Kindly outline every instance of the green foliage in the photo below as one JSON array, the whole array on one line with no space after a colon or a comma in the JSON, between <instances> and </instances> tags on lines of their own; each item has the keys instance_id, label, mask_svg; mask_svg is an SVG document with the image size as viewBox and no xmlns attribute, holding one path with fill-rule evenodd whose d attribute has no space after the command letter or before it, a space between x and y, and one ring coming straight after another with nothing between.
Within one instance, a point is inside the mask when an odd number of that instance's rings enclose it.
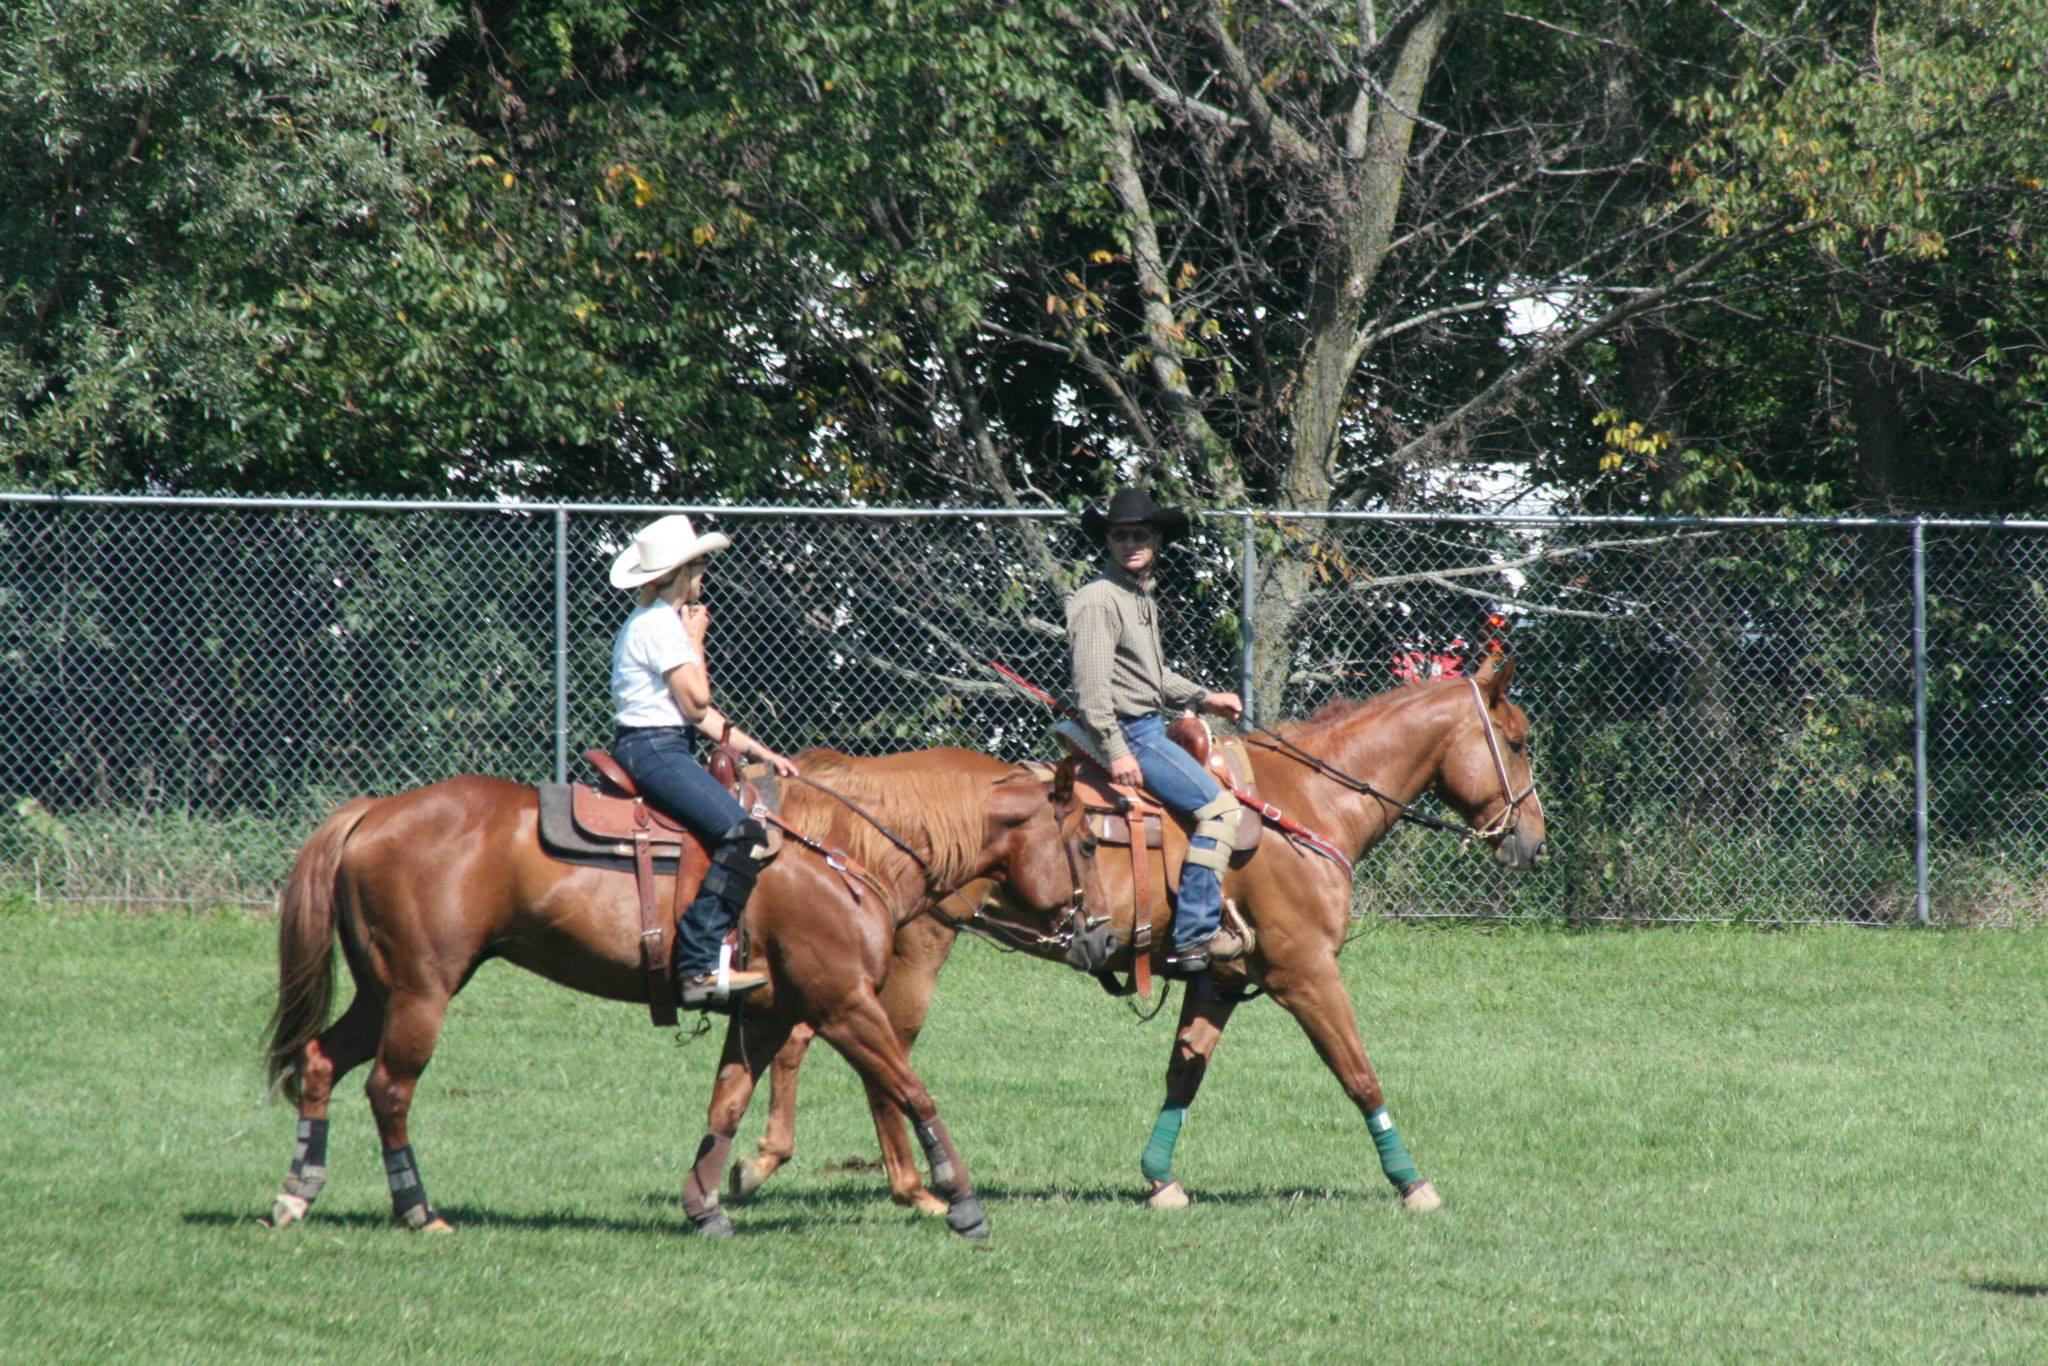
<instances>
[{"instance_id":1,"label":"green foliage","mask_svg":"<svg viewBox=\"0 0 2048 1366\"><path fill-rule=\"evenodd\" d=\"M1814 55L1796 60L1773 48L1736 83L1679 101L1679 111L1699 137L1673 164L1680 200L1705 210L1709 231L1723 238L1765 225L1782 225L1781 243L1757 259L1762 271L1729 294L1730 323L1705 320L1701 364L1740 383L1709 384L1691 425L1741 439L1781 501L1836 507L1858 496L1952 510L2028 506L2048 473L2048 356L2035 325L2048 299L2048 206L2039 172L2048 162L2048 113L2037 94L2048 74L2048 14L2039 7L1907 3L1867 13L1856 6L1816 30ZM1722 504L1736 509L1773 503L1739 495Z\"/></svg>"},{"instance_id":2,"label":"green foliage","mask_svg":"<svg viewBox=\"0 0 2048 1366\"><path fill-rule=\"evenodd\" d=\"M265 0L195 6L159 0L85 0L10 6L0 20L0 160L8 169L0 216L0 468L10 480L60 487L195 483L265 487L282 477L322 485L333 424L363 421L359 374L314 374L302 361L337 344L308 324L318 300L385 293L381 281L417 246L408 230L425 182L462 144L410 76L450 29L434 4ZM356 469L370 485L408 483L407 463L387 428L377 470Z\"/></svg>"}]
</instances>

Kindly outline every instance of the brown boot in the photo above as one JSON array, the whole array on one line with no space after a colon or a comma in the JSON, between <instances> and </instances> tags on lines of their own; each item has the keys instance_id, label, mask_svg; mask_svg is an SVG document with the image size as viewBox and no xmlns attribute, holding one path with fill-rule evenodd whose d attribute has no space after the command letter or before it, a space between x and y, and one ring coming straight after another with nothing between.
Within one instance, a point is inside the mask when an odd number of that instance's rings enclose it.
<instances>
[{"instance_id":1,"label":"brown boot","mask_svg":"<svg viewBox=\"0 0 2048 1366\"><path fill-rule=\"evenodd\" d=\"M1206 952L1212 963L1231 962L1243 957L1249 947L1242 937L1230 929L1222 929L1207 943Z\"/></svg>"},{"instance_id":2,"label":"brown boot","mask_svg":"<svg viewBox=\"0 0 2048 1366\"><path fill-rule=\"evenodd\" d=\"M687 1010L726 1011L736 1006L744 995L767 984L767 974L757 971L733 971L728 973L722 990L716 973L705 973L679 981L677 988L677 1006Z\"/></svg>"}]
</instances>

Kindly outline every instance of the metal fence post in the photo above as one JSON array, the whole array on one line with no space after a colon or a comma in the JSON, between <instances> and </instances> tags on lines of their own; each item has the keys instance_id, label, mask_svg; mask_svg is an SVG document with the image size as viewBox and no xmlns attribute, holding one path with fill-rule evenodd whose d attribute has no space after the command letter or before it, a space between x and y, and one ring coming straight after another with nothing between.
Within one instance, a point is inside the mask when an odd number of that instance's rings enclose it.
<instances>
[{"instance_id":1,"label":"metal fence post","mask_svg":"<svg viewBox=\"0 0 2048 1366\"><path fill-rule=\"evenodd\" d=\"M1911 530L1913 611L1912 622L1912 655L1913 659L1916 913L1919 925L1930 924L1929 885L1926 630L1925 553L1925 515L1916 518Z\"/></svg>"},{"instance_id":2,"label":"metal fence post","mask_svg":"<svg viewBox=\"0 0 2048 1366\"><path fill-rule=\"evenodd\" d=\"M1240 625L1240 689L1245 724L1249 726L1254 719L1254 658L1255 628L1254 624L1256 552L1252 514L1248 511L1242 514L1243 525L1241 578Z\"/></svg>"},{"instance_id":3,"label":"metal fence post","mask_svg":"<svg viewBox=\"0 0 2048 1366\"><path fill-rule=\"evenodd\" d=\"M566 550L568 509L558 505L555 514L554 581L555 605L555 782L566 782L568 777L567 660L567 607Z\"/></svg>"}]
</instances>

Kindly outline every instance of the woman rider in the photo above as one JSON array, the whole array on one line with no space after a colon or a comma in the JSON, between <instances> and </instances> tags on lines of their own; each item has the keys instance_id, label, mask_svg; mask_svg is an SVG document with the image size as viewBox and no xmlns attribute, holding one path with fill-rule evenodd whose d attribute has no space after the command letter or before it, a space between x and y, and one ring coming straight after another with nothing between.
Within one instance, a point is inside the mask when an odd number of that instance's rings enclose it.
<instances>
[{"instance_id":1,"label":"woman rider","mask_svg":"<svg viewBox=\"0 0 2048 1366\"><path fill-rule=\"evenodd\" d=\"M1221 872L1227 865L1242 807L1193 757L1167 737L1159 710L1195 707L1232 719L1242 713L1242 700L1233 692L1211 692L1165 667L1152 575L1161 545L1187 532L1186 512L1156 504L1145 489L1118 489L1105 510L1089 509L1082 516L1084 530L1103 541L1104 568L1070 598L1067 608L1067 625L1079 711L1115 783L1149 789L1167 808L1196 822L1177 892L1172 945L1164 964L1170 975L1193 976L1217 961L1241 957L1245 947L1237 934L1220 929L1222 911Z\"/></svg>"},{"instance_id":2,"label":"woman rider","mask_svg":"<svg viewBox=\"0 0 2048 1366\"><path fill-rule=\"evenodd\" d=\"M711 866L695 899L678 921L674 961L678 1005L688 1009L724 1009L768 980L764 972L732 971L721 985L715 971L722 941L745 907L766 850L766 832L698 762L692 751L693 728L731 742L742 753L768 762L781 776L796 776L796 765L738 728L712 704L704 642L711 614L701 600L707 559L731 544L722 533L697 534L687 515L666 515L642 529L611 566L610 581L617 589L638 589L638 604L619 631L613 645L610 686L616 729L612 753L653 805L689 828L710 850Z\"/></svg>"}]
</instances>

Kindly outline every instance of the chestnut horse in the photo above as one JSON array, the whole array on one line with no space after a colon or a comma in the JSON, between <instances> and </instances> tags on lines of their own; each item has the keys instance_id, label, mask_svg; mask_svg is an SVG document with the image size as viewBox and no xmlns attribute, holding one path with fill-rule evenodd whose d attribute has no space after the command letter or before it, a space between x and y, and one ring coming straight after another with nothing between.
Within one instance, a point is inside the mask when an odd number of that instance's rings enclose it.
<instances>
[{"instance_id":1,"label":"chestnut horse","mask_svg":"<svg viewBox=\"0 0 2048 1366\"><path fill-rule=\"evenodd\" d=\"M485 961L500 957L562 985L611 1000L646 1003L638 897L632 871L559 862L539 846L537 791L491 777L463 776L386 798L359 798L338 809L302 848L280 900L279 997L271 1028L269 1076L299 1106L298 1149L271 1215L275 1227L303 1218L325 1179L328 1108L334 1084L360 1064L373 1061L366 1087L384 1152L396 1219L418 1230L450 1227L427 1201L409 1141L408 1118L415 1086L433 1051L448 1003ZM864 886L793 841L763 870L741 923L771 976L734 1021L719 1072L721 1094L751 1083L799 1023L833 1043L869 1087L915 1123L955 1232L985 1238L988 1224L965 1167L876 994L899 926L958 883L993 879L1009 902L1055 918L1073 909L1093 871L1078 809L1061 811L1035 772L964 750L932 750L861 760L821 750L799 756L806 775L885 800L900 835L923 846L921 869L893 849L877 854L874 833L837 799L796 781L783 783L785 819L867 867ZM719 1237L732 1231L717 1198L732 1129L714 1118L685 1188L684 1207L696 1230ZM355 982L355 997L339 1018L327 1024L337 938ZM664 877L655 895L672 937L674 904Z\"/></svg>"},{"instance_id":2,"label":"chestnut horse","mask_svg":"<svg viewBox=\"0 0 2048 1366\"><path fill-rule=\"evenodd\" d=\"M1408 804L1430 790L1458 812L1504 867L1529 869L1544 855L1544 816L1530 776L1527 715L1504 697L1515 667L1511 660L1468 678L1442 679L1408 685L1362 701L1340 700L1249 744L1259 797L1331 841L1352 866L1386 835ZM1418 1175L1386 1111L1383 1091L1367 1056L1336 960L1346 936L1352 890L1350 869L1290 842L1270 827L1250 860L1227 873L1223 888L1256 933L1256 945L1243 963L1220 965L1185 991L1166 1079L1166 1098L1141 1162L1155 1208L1179 1208L1188 1197L1171 1175L1171 1158L1182 1120L1232 1013L1256 983L1295 1017L1372 1132L1384 1172L1410 1211L1432 1211L1442 1203L1432 1184ZM935 980L958 933L951 922L927 918L900 928L882 999L907 1051L923 1023ZM733 1169L729 1196L751 1195L794 1151L797 1070L810 1038L799 1031L772 1064L770 1121L755 1155ZM899 1123L876 1096L870 1095L893 1199L932 1212L947 1206L920 1185ZM1131 918L1132 878L1127 859L1110 857L1100 867L1106 898L1093 909L1119 908L1126 928ZM1155 960L1168 944L1163 861L1154 858ZM1166 839L1184 849L1185 835L1169 821Z\"/></svg>"}]
</instances>

